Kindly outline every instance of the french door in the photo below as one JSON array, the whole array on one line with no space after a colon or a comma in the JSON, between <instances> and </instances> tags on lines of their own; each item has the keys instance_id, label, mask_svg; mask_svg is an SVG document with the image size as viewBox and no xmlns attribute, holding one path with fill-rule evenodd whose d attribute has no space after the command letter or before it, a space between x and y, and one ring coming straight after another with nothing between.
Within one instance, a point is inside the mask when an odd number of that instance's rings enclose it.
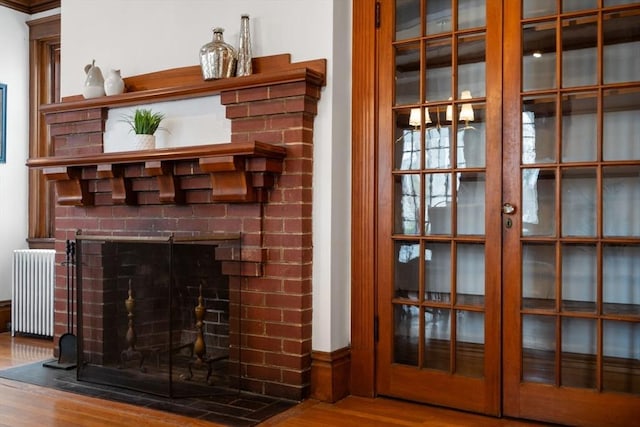
<instances>
[{"instance_id":1,"label":"french door","mask_svg":"<svg viewBox=\"0 0 640 427\"><path fill-rule=\"evenodd\" d=\"M625 425L640 414L640 106L640 3L622 0L382 0L378 40L377 310L380 331L376 355L376 391L382 394L480 412L583 425Z\"/></svg>"}]
</instances>

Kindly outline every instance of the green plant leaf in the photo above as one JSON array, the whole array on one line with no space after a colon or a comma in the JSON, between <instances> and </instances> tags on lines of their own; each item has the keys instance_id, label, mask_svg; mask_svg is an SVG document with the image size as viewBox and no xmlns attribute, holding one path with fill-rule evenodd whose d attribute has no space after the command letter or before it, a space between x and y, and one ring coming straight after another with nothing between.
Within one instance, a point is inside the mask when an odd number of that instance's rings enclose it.
<instances>
[{"instance_id":1,"label":"green plant leaf","mask_svg":"<svg viewBox=\"0 0 640 427\"><path fill-rule=\"evenodd\" d=\"M136 134L144 134L153 135L158 129L162 129L159 126L161 122L165 117L163 113L154 112L150 109L136 109L133 115L125 116L125 122L128 123L132 131Z\"/></svg>"}]
</instances>

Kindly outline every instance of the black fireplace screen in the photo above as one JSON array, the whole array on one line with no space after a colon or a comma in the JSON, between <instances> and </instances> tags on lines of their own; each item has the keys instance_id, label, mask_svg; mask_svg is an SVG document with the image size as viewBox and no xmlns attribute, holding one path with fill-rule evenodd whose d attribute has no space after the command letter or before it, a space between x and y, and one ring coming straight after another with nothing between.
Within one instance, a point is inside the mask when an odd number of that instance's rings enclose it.
<instances>
[{"instance_id":1,"label":"black fireplace screen","mask_svg":"<svg viewBox=\"0 0 640 427\"><path fill-rule=\"evenodd\" d=\"M231 344L230 329L239 332L238 316L240 296L230 302L229 277L222 273L223 263L216 254L223 254L225 262L241 261L240 235L211 235L197 238L112 236L93 236L78 234L76 238L77 262L77 306L78 380L116 386L171 397L181 397L238 392L240 383L239 347Z\"/></svg>"}]
</instances>

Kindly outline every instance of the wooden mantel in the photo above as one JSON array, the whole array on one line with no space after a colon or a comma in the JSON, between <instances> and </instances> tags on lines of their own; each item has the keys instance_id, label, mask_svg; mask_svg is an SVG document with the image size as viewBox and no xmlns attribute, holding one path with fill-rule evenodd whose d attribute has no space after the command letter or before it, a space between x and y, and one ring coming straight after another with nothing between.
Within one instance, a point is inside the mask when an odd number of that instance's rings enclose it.
<instances>
[{"instance_id":1,"label":"wooden mantel","mask_svg":"<svg viewBox=\"0 0 640 427\"><path fill-rule=\"evenodd\" d=\"M226 113L233 123L253 119L265 114L315 114L315 102L306 102L304 98L317 99L320 94L297 90L295 101L290 87L302 84L317 88L325 85L326 60L322 59L295 63L290 63L290 55L284 54L253 59L253 75L208 81L203 81L199 66L184 67L124 78L126 90L124 94L86 99L79 95L64 98L61 103L41 105L40 109L51 127L55 156L28 159L27 166L41 170L47 179L56 182L57 200L60 205L89 206L96 204L95 194L104 194L104 181L109 184L110 204L141 204L141 200L136 195L136 186L141 187L139 181L144 178L155 178L154 189L159 192L157 203L184 203L185 192L182 188L184 177L209 176L211 195L205 202L245 202L264 201L266 192L273 186L276 174L282 173L286 149L282 142L236 141L211 145L138 151L102 153L102 138L108 109L112 108L201 97L221 94L226 103L248 103ZM246 100L235 97L237 93L251 94ZM281 101L290 97L291 101Z\"/></svg>"},{"instance_id":2,"label":"wooden mantel","mask_svg":"<svg viewBox=\"0 0 640 427\"><path fill-rule=\"evenodd\" d=\"M224 91L264 87L292 82L308 81L318 86L325 86L326 60L322 59L295 63L291 63L289 53L252 59L254 74L248 76L236 77L205 81L202 78L200 66L189 66L124 78L126 90L124 94L85 99L80 95L66 97L59 103L42 105L39 110L44 113L64 112L103 107L112 108L216 95Z\"/></svg>"},{"instance_id":3,"label":"wooden mantel","mask_svg":"<svg viewBox=\"0 0 640 427\"><path fill-rule=\"evenodd\" d=\"M142 151L120 152L68 157L47 157L28 160L28 167L42 169L46 179L55 181L57 186L57 201L61 205L89 206L94 204L94 198L89 183L98 180L109 180L113 204L137 204L132 181L147 177L155 177L160 203L180 203L184 201L184 194L177 180L179 176L209 175L211 183L211 202L244 202L263 201L263 190L268 190L273 184L273 175L282 172L282 160L286 154L285 147L256 142L246 143L229 143L179 148L171 148Z\"/></svg>"}]
</instances>

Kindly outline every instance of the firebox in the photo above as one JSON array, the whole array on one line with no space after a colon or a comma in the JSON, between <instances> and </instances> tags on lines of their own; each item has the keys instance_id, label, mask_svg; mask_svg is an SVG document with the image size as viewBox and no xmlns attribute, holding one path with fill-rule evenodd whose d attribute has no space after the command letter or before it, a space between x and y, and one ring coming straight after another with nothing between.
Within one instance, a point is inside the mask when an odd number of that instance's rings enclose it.
<instances>
[{"instance_id":1,"label":"firebox","mask_svg":"<svg viewBox=\"0 0 640 427\"><path fill-rule=\"evenodd\" d=\"M170 397L181 397L239 392L240 386L240 349L231 347L230 333L239 333L240 295L230 299L229 280L223 272L223 263L218 255L224 253L225 264L229 259L241 261L241 239L239 234L233 234L180 237L174 235L160 236L112 236L86 235L78 233L76 237L77 310L78 380L109 385Z\"/></svg>"}]
</instances>

